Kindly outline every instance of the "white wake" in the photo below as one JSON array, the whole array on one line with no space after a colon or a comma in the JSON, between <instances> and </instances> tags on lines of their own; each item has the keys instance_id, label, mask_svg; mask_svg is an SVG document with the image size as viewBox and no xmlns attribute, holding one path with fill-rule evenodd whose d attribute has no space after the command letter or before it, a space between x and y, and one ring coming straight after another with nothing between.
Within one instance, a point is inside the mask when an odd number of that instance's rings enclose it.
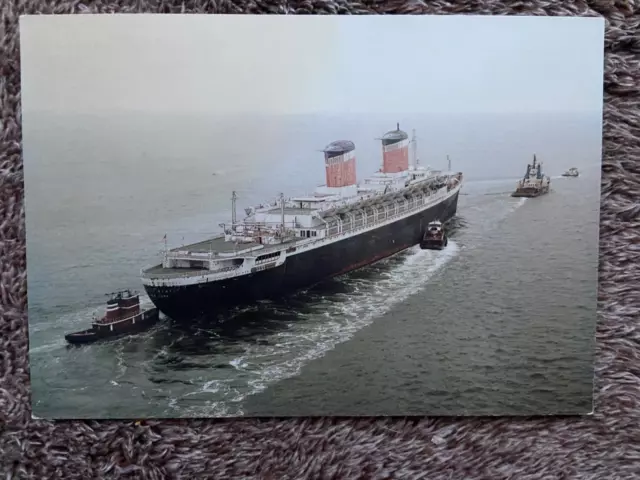
<instances>
[{"instance_id":1,"label":"white wake","mask_svg":"<svg viewBox=\"0 0 640 480\"><path fill-rule=\"evenodd\" d=\"M188 414L201 415L229 416L242 415L240 402L248 396L262 391L275 382L297 375L305 364L324 355L338 344L349 340L360 330L370 324L397 304L426 287L428 281L459 253L459 246L450 240L447 249L440 251L421 250L417 247L410 249L407 256L401 264L384 273L384 279L371 280L354 278L345 280L356 291L337 298L321 300L317 310L325 313L300 314L300 321L291 324L289 329L266 338L268 345L248 345L243 354L228 362L237 371L233 379L209 379L197 390L184 396L212 393L217 398L200 407L190 408ZM172 399L170 407L182 410L179 399ZM240 389L235 387L238 383L242 384Z\"/></svg>"}]
</instances>

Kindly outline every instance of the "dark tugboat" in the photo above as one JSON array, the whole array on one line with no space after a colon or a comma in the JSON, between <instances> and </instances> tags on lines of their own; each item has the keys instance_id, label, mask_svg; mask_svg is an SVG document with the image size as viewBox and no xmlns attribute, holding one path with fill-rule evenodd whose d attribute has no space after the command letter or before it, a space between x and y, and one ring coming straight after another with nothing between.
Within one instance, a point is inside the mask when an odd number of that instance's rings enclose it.
<instances>
[{"instance_id":1,"label":"dark tugboat","mask_svg":"<svg viewBox=\"0 0 640 480\"><path fill-rule=\"evenodd\" d=\"M101 340L139 332L148 328L156 323L159 319L159 311L155 307L145 310L140 309L139 295L128 290L107 294L111 297L107 303L107 310L105 316L94 321L90 329L72 333L65 335L65 339L71 344L86 344Z\"/></svg>"},{"instance_id":2,"label":"dark tugboat","mask_svg":"<svg viewBox=\"0 0 640 480\"><path fill-rule=\"evenodd\" d=\"M550 187L550 178L543 173L542 166L542 162L538 162L535 154L534 154L532 163L527 165L527 169L523 178L518 181L516 189L511 195L513 197L523 197L528 198L537 197L541 195L549 193Z\"/></svg>"},{"instance_id":3,"label":"dark tugboat","mask_svg":"<svg viewBox=\"0 0 640 480\"><path fill-rule=\"evenodd\" d=\"M436 220L429 223L420 243L420 249L440 250L447 246L448 240L441 222Z\"/></svg>"}]
</instances>

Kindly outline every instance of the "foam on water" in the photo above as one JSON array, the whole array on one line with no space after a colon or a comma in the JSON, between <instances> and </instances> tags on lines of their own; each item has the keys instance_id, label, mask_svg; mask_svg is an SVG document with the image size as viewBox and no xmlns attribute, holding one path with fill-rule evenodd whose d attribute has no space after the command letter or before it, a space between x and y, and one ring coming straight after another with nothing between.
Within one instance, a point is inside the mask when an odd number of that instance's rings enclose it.
<instances>
[{"instance_id":1,"label":"foam on water","mask_svg":"<svg viewBox=\"0 0 640 480\"><path fill-rule=\"evenodd\" d=\"M502 206L501 210L497 211L496 215L486 221L487 225L496 223L500 223L504 221L517 210L525 204L529 198L525 197L521 197L517 198L509 198L509 201Z\"/></svg>"},{"instance_id":2,"label":"foam on water","mask_svg":"<svg viewBox=\"0 0 640 480\"><path fill-rule=\"evenodd\" d=\"M527 198L525 197L521 197L518 201L513 204L509 210L509 213L512 213L523 205L524 205L527 200Z\"/></svg>"},{"instance_id":3,"label":"foam on water","mask_svg":"<svg viewBox=\"0 0 640 480\"><path fill-rule=\"evenodd\" d=\"M230 380L209 379L196 391L188 393L184 396L210 393L223 400L209 402L206 406L188 409L187 414L225 416L242 415L240 402L248 396L263 391L270 384L297 375L305 364L324 355L338 344L346 341L389 310L396 304L415 294L425 287L430 279L459 253L460 247L452 240L444 251L421 250L417 247L411 248L401 264L384 273L382 279L346 278L345 283L353 288L353 293L319 299L317 311L324 313L299 314L300 321L293 323L287 331L277 333L268 337L268 345L248 345L243 354L230 360L229 364L235 369L236 375ZM184 413L179 400L174 398L168 406Z\"/></svg>"},{"instance_id":4,"label":"foam on water","mask_svg":"<svg viewBox=\"0 0 640 480\"><path fill-rule=\"evenodd\" d=\"M35 347L30 347L29 352L30 356L47 353L59 349L65 346L67 342L61 337L54 341Z\"/></svg>"}]
</instances>

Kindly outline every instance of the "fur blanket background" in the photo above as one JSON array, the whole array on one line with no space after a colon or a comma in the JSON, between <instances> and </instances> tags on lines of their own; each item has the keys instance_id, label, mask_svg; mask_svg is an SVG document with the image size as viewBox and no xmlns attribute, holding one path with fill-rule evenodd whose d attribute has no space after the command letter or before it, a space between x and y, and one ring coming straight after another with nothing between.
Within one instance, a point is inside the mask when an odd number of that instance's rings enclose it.
<instances>
[{"instance_id":1,"label":"fur blanket background","mask_svg":"<svg viewBox=\"0 0 640 480\"><path fill-rule=\"evenodd\" d=\"M638 0L555 1L468 0L452 1L354 0L207 0L77 1L7 0L0 5L0 117L0 407L0 472L3 478L63 479L118 478L302 478L502 479L640 479L640 356L638 322L640 307L640 29ZM560 15L601 15L607 18L606 37L604 163L601 236L600 313L597 340L595 415L581 418L476 418L264 419L120 422L46 422L30 418L25 268L25 236L21 150L19 45L18 20L20 14L121 13L320 13L451 14L462 13Z\"/></svg>"}]
</instances>

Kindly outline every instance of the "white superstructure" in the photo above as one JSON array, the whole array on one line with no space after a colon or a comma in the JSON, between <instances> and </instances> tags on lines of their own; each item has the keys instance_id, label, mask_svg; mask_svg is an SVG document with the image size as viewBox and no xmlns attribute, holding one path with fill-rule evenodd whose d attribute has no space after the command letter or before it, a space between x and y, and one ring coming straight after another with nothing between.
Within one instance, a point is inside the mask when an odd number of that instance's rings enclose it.
<instances>
[{"instance_id":1,"label":"white superstructure","mask_svg":"<svg viewBox=\"0 0 640 480\"><path fill-rule=\"evenodd\" d=\"M527 170L524 176L517 184L517 190L533 190L548 191L550 184L550 178L543 173L542 166L542 162L537 161L536 155L534 155L532 163L527 165Z\"/></svg>"}]
</instances>

